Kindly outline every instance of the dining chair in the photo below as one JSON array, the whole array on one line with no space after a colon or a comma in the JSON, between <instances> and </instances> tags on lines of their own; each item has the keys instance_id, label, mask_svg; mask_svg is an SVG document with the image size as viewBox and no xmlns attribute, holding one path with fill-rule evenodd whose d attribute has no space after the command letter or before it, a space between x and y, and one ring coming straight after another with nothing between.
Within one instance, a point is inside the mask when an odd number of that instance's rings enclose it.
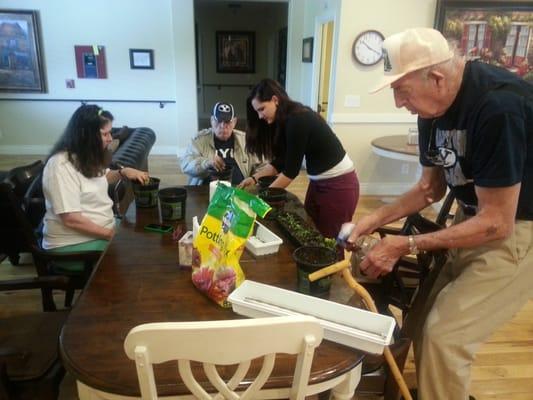
<instances>
[{"instance_id":1,"label":"dining chair","mask_svg":"<svg viewBox=\"0 0 533 400\"><path fill-rule=\"evenodd\" d=\"M83 289L91 273L94 266L101 256L101 251L87 251L63 253L55 253L42 248L40 243L40 239L23 208L22 202L14 193L12 185L8 182L0 182L0 218L2 222L0 231L17 238L20 244L31 253L38 276L68 276L69 284L65 294L65 307L71 307L75 289ZM74 261L83 263L83 270L70 273L57 269L57 264L63 262L71 262ZM52 301L52 293L49 289L41 288L44 309L46 309Z\"/></svg>"},{"instance_id":2,"label":"dining chair","mask_svg":"<svg viewBox=\"0 0 533 400\"><path fill-rule=\"evenodd\" d=\"M40 159L30 164L16 167L6 173L2 181L3 182L10 184L17 199L22 200L26 191L31 184L41 172L44 167L44 165ZM29 249L25 246L20 238L12 232L4 227L0 227L0 252L7 255L12 265L18 265L20 258L19 254L25 252L29 252Z\"/></svg>"},{"instance_id":3,"label":"dining chair","mask_svg":"<svg viewBox=\"0 0 533 400\"><path fill-rule=\"evenodd\" d=\"M440 250L434 251L421 251L416 257L410 256L400 258L393 267L392 272L377 280L363 282L359 282L371 295L380 313L395 317L391 310L391 306L397 307L401 311L401 315L397 325L397 329L394 333L394 342L390 348L398 367L402 372L406 361L411 342L409 331L411 323L405 324L408 314L411 320L416 320L416 316L409 315L420 291L427 290L431 282L425 282L433 268L440 268L445 262L447 258L447 252ZM361 382L357 389L357 393L375 393L384 395L386 399L395 399L398 393L398 388L390 373L389 369L380 355L368 355L363 362ZM390 235L413 235L434 232L446 227L451 217L451 209L455 199L451 191L446 197L435 220L431 220L418 213L408 216L401 228L381 227L377 230L381 238Z\"/></svg>"},{"instance_id":4,"label":"dining chair","mask_svg":"<svg viewBox=\"0 0 533 400\"><path fill-rule=\"evenodd\" d=\"M276 353L297 355L294 378L291 388L277 390L268 388L270 398L286 398L302 400L305 398L315 348L321 343L323 336L323 329L314 317L306 316L288 316L284 317L214 321L149 323L137 326L130 331L125 339L124 346L127 356L135 361L139 383L143 400L154 400L158 398L153 365L173 360L178 360L178 371L184 384L196 399L257 399L259 393L271 374L276 361ZM221 377L216 367L238 365L232 376ZM199 368L191 366L191 362L202 363L204 373L198 374ZM202 387L199 376L205 381L204 374L209 382L209 387ZM240 386L245 377L248 387ZM249 370L255 375L250 377Z\"/></svg>"},{"instance_id":5,"label":"dining chair","mask_svg":"<svg viewBox=\"0 0 533 400\"><path fill-rule=\"evenodd\" d=\"M53 301L45 312L38 310L25 312L21 314L10 314L10 308L4 309L0 321L0 400L57 400L59 393L59 386L65 373L59 357L58 342L61 329L68 315L68 310L57 310ZM65 290L68 285L68 279L64 277L38 277L0 280L0 292L7 291L11 294L19 290L27 291L32 289L51 290L58 289Z\"/></svg>"}]
</instances>

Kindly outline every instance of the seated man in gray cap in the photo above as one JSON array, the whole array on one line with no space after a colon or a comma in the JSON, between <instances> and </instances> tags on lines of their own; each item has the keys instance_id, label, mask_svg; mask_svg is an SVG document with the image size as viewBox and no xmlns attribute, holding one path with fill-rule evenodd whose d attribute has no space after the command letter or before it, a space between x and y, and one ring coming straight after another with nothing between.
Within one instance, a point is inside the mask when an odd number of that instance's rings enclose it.
<instances>
[{"instance_id":1,"label":"seated man in gray cap","mask_svg":"<svg viewBox=\"0 0 533 400\"><path fill-rule=\"evenodd\" d=\"M251 176L261 164L258 158L246 152L245 147L245 133L235 129L237 119L232 105L224 102L219 102L214 105L211 120L211 128L202 130L193 138L180 162L181 170L189 176L189 185L199 185L208 183L211 176L223 176L223 171L230 171L230 176L223 178L231 181L232 185L237 185L245 178Z\"/></svg>"}]
</instances>

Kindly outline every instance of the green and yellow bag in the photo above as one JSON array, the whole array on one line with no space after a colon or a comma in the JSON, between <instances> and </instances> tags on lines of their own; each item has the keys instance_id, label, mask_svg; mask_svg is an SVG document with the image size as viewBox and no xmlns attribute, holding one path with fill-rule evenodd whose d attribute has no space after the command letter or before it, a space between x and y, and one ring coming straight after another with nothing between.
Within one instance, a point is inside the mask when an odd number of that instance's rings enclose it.
<instances>
[{"instance_id":1,"label":"green and yellow bag","mask_svg":"<svg viewBox=\"0 0 533 400\"><path fill-rule=\"evenodd\" d=\"M223 307L231 307L227 300L229 294L244 281L244 274L240 266L239 261L247 240L251 233L255 222L256 215L263 217L271 210L270 206L258 197L239 189L219 184L210 203L193 243L194 247L194 252L192 264L192 282L200 291L205 292L207 296Z\"/></svg>"}]
</instances>

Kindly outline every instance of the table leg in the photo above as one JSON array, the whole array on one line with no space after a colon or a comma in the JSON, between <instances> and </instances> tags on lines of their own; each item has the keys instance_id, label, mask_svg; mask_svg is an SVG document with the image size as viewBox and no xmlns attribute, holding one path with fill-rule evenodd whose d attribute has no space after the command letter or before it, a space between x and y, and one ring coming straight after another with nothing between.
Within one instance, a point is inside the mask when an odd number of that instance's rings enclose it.
<instances>
[{"instance_id":1,"label":"table leg","mask_svg":"<svg viewBox=\"0 0 533 400\"><path fill-rule=\"evenodd\" d=\"M362 362L357 367L352 370L346 375L346 379L338 385L332 389L332 398L342 400L350 400L354 397L355 390L360 380L361 374Z\"/></svg>"}]
</instances>

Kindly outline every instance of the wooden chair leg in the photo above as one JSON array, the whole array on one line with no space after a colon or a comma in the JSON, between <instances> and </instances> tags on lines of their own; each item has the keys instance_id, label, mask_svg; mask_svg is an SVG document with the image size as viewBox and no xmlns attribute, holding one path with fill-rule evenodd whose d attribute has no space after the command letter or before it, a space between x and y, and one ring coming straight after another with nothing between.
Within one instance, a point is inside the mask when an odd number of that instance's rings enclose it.
<instances>
[{"instance_id":1,"label":"wooden chair leg","mask_svg":"<svg viewBox=\"0 0 533 400\"><path fill-rule=\"evenodd\" d=\"M65 300L64 305L66 308L70 308L72 305L73 300L75 292L75 290L72 286L71 288L67 289L65 293Z\"/></svg>"}]
</instances>

